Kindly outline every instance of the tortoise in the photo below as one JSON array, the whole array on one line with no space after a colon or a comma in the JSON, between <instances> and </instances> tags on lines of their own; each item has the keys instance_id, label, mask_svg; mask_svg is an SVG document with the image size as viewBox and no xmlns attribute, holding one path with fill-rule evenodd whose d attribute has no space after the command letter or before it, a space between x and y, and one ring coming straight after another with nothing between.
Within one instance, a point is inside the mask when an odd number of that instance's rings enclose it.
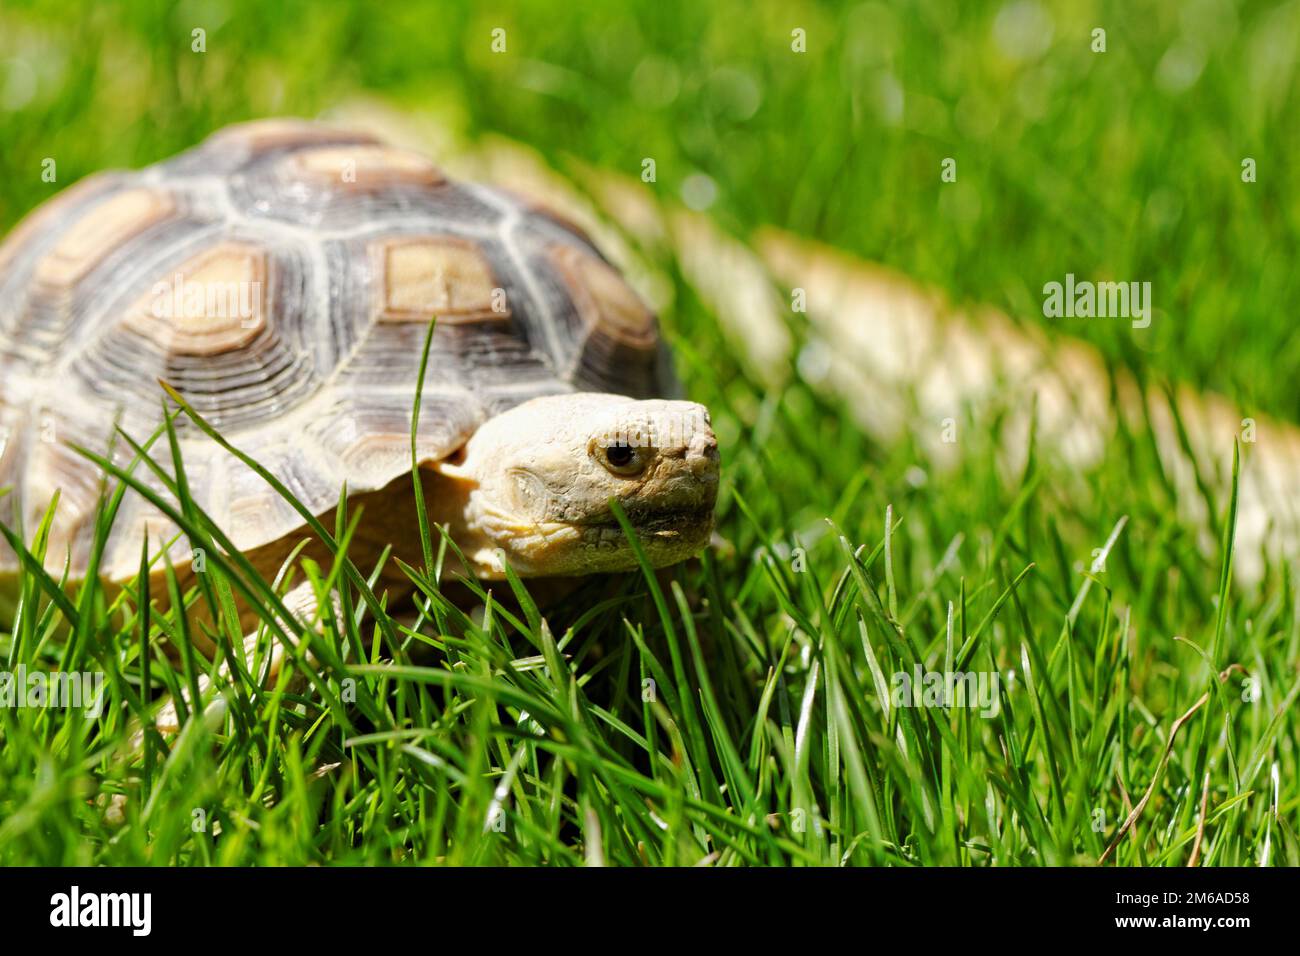
<instances>
[{"instance_id":1,"label":"tortoise","mask_svg":"<svg viewBox=\"0 0 1300 956\"><path fill-rule=\"evenodd\" d=\"M127 468L133 452L116 430L142 444L163 421L162 380L231 444L264 466L314 515L330 517L343 489L368 510L348 553L361 564L386 548L419 565L412 461L433 522L445 524L473 576L500 579L507 563L522 576L574 577L632 569L636 558L608 503L617 498L655 567L696 554L710 539L719 474L718 448L705 407L681 400L656 318L581 230L562 215L515 193L451 180L427 159L362 133L302 120L274 119L227 127L190 150L142 171L93 174L37 208L0 247L0 490L0 523L32 533L58 492L45 564L75 583L87 576L105 475L73 446L96 451ZM308 534L301 515L263 479L182 415L176 422L190 496L269 579ZM190 579L203 568L179 529L142 495L126 494L99 561L98 575L118 587L137 577L145 542ZM0 538L0 590L12 593L20 563L15 551ZM413 453L412 419L426 334L435 316ZM162 493L160 478L139 466L133 472Z\"/></svg>"}]
</instances>

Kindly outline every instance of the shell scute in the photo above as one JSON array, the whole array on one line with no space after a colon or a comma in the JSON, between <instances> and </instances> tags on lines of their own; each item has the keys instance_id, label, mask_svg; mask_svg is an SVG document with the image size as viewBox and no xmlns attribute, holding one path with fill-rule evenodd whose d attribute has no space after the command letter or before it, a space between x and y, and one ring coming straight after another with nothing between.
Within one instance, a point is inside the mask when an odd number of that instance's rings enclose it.
<instances>
[{"instance_id":1,"label":"shell scute","mask_svg":"<svg viewBox=\"0 0 1300 956\"><path fill-rule=\"evenodd\" d=\"M36 265L34 281L55 291L68 290L108 257L111 252L124 246L129 240L173 214L176 208L172 197L162 190L146 187L138 187L119 192L91 208L65 231L61 239Z\"/></svg>"},{"instance_id":2,"label":"shell scute","mask_svg":"<svg viewBox=\"0 0 1300 956\"><path fill-rule=\"evenodd\" d=\"M373 190L399 186L433 187L446 182L445 177L434 163L418 153L377 145L360 144L349 146L335 146L305 149L290 155L281 162L288 167L280 171L279 175L292 181L305 181L347 192Z\"/></svg>"},{"instance_id":3,"label":"shell scute","mask_svg":"<svg viewBox=\"0 0 1300 956\"><path fill-rule=\"evenodd\" d=\"M266 292L267 254L255 245L226 241L205 250L178 265L171 279L158 282L130 308L123 327L147 338L163 353L203 356L245 348L266 328Z\"/></svg>"},{"instance_id":4,"label":"shell scute","mask_svg":"<svg viewBox=\"0 0 1300 956\"><path fill-rule=\"evenodd\" d=\"M385 322L419 322L426 325L432 316L451 323L485 319L507 320L510 315L505 289L500 285L487 258L475 242L452 236L405 236L377 241L371 247L379 277L378 290L380 299L379 320Z\"/></svg>"}]
</instances>

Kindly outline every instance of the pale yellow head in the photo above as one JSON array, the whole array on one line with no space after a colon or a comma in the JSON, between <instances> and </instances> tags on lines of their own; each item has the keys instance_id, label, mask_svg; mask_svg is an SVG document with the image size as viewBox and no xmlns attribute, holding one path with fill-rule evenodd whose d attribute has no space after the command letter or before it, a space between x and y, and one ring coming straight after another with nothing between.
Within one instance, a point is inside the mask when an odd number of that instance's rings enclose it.
<instances>
[{"instance_id":1,"label":"pale yellow head","mask_svg":"<svg viewBox=\"0 0 1300 956\"><path fill-rule=\"evenodd\" d=\"M453 531L478 575L497 578L504 572L503 558L523 575L570 575L629 570L636 566L634 554L608 503L613 499L620 503L654 566L669 565L697 553L710 541L719 477L719 454L706 408L695 403L659 400L640 401L611 394L579 393L536 398L489 420L472 436L459 457L436 468L463 490L462 524Z\"/></svg>"}]
</instances>

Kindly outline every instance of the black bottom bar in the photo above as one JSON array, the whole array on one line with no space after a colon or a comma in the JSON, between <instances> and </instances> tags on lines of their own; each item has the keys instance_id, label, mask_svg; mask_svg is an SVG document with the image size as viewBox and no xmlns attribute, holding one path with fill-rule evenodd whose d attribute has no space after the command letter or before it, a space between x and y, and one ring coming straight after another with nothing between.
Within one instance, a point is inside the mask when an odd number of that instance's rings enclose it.
<instances>
[{"instance_id":1,"label":"black bottom bar","mask_svg":"<svg viewBox=\"0 0 1300 956\"><path fill-rule=\"evenodd\" d=\"M1295 870L1052 869L1032 870L561 870L317 869L203 870L15 869L0 871L0 922L9 941L31 935L98 937L120 943L204 939L240 946L242 934L261 934L278 926L297 944L373 943L389 932L423 927L441 945L464 935L551 935L558 924L589 938L591 929L607 924L620 933L659 926L671 939L665 920L717 927L719 943L749 938L770 943L769 932L813 926L864 934L865 940L886 929L965 935L972 932L1015 933L1023 940L1078 940L1100 936L1157 939L1168 933L1228 940L1260 930L1274 934L1294 925L1299 880Z\"/></svg>"}]
</instances>

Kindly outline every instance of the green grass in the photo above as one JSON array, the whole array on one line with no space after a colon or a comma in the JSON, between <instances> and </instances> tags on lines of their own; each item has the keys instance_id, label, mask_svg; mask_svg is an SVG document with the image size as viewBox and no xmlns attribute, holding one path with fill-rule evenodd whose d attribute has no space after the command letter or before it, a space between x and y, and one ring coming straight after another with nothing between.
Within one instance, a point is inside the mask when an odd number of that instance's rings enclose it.
<instances>
[{"instance_id":1,"label":"green grass","mask_svg":"<svg viewBox=\"0 0 1300 956\"><path fill-rule=\"evenodd\" d=\"M374 568L345 557L354 514L321 531L339 545L333 568L305 568L320 590L339 586L343 615L328 619L304 656L269 688L239 667L224 721L210 730L197 718L175 739L151 735L141 753L126 745L130 724L208 665L186 653L185 615L144 610L143 594L110 601L94 584L65 598L43 573L28 574L14 635L0 644L9 666L107 673L107 709L94 721L66 709L0 709L0 863L473 863L1025 865L1096 862L1148 786L1153 795L1114 857L1119 864L1185 864L1197 833L1202 780L1209 779L1202 863L1240 865L1297 862L1296 659L1300 644L1290 579L1275 570L1257 598L1236 595L1226 569L1230 551L1203 558L1163 497L1143 445L1118 443L1083 495L1059 496L1044 465L1004 486L990 468L996 433L971 441L957 470L920 477L909 448L874 449L842 424L847 414L800 386L766 398L741 378L720 373L701 386L728 447L720 526L735 548L667 574L599 581L544 616L517 580L483 598L475 615L442 598L437 569L446 546L431 536L432 565L409 571L423 594L419 621L390 617L368 585ZM171 480L173 516L211 559L191 602L212 602L223 657L240 644L230 598L245 594L263 608L268 626L259 660L275 639L275 600L238 554L222 557L219 534ZM891 674L923 668L999 672L1006 680L1000 713L990 720L967 708L886 708ZM1120 515L1129 516L1101 572L1083 573L1081 542L1103 544ZM1258 682L1258 700L1244 701L1240 672L1215 692L1211 675L1237 664ZM1210 690L1210 696L1181 729L1163 763L1172 723ZM109 823L101 799L126 793L125 822ZM678 344L689 359L722 343L704 338ZM808 500L808 489L839 488L835 499ZM117 481L139 485L134 472L116 469ZM172 462L161 437L154 455Z\"/></svg>"},{"instance_id":2,"label":"green grass","mask_svg":"<svg viewBox=\"0 0 1300 956\"><path fill-rule=\"evenodd\" d=\"M283 113L313 115L363 93L437 116L467 135L501 131L555 158L565 154L634 176L647 156L657 160L657 189L676 196L690 175L703 172L718 184L712 215L740 235L769 222L896 266L968 301L996 304L1029 321L1041 321L1042 285L1065 276L1151 282L1158 316L1141 335L1119 323L1078 320L1060 324L1104 348L1106 355L1223 391L1251 408L1299 418L1300 341L1291 315L1299 297L1300 177L1292 158L1300 153L1300 6L1263 0L1042 1L1037 18L998 15L1035 4L918 0L906 4L663 0L654 3L530 0L492 7L470 2L351 3L131 0L79 5L61 0L9 0L0 15L0 227L79 177L108 166L137 166L170 156L230 121ZM940 188L941 161L956 158L958 181ZM41 181L42 159L58 160L59 182ZM491 53L491 30L507 30L507 53ZM791 29L807 30L807 53L791 52ZM1091 30L1107 29L1107 52L1092 53ZM207 29L207 52L190 52L193 29ZM1257 161L1257 182L1241 182L1242 158Z\"/></svg>"},{"instance_id":3,"label":"green grass","mask_svg":"<svg viewBox=\"0 0 1300 956\"><path fill-rule=\"evenodd\" d=\"M133 592L112 600L95 585L63 593L32 564L17 619L0 622L0 667L106 673L105 714L0 707L0 864L295 863L981 865L1096 864L1150 791L1107 863L1186 865L1202 825L1201 865L1298 864L1300 629L1292 568L1273 564L1250 589L1231 583L1231 498L1213 499L1215 544L1187 520L1146 435L1118 431L1088 473L1068 473L1042 448L1013 476L998 465L1002 421L962 427L954 466L929 470L917 434L882 448L861 435L846 404L791 376L779 392L749 380L675 262L659 260L676 293L664 318L689 395L711 407L724 458L718 529L730 546L666 573L593 581L559 606L539 609L515 581L464 609L442 597L444 541L433 528L417 580L423 612L391 616L370 587L377 556L350 553L351 512L326 532L341 544L334 565L298 571L340 591L342 607L280 681L266 687L241 661L223 721L128 748L130 726L210 665L187 651L186 619ZM965 298L999 303L1033 322L1041 284L1069 272L1152 281L1162 310L1147 339L1103 322L1067 328L1096 342L1113 365L1220 390L1293 419L1300 354L1289 311L1295 302L1295 75L1275 49L1297 17L1295 4L1098 5L1093 16L1048 3L1056 27L1042 56L1016 64L992 50L997 7L925 1L891 14L882 5L769 7L706 19L701 6L678 1L633 8L522 3L506 18L514 54L495 60L478 41L496 22L462 5L363 14L361 7L230 4L202 62L187 52L197 8L111 3L72 20L61 2L6 4L0 58L42 42L66 54L62 74L15 111L0 113L0 223L93 169L160 159L231 120L274 112L313 113L361 91L453 115L467 135L504 130L561 164L566 153L635 175L643 155L656 156L665 193L702 170L720 186L712 215L739 235L770 221L894 264ZM176 483L169 507L213 560L189 602L211 607L226 661L241 644L231 598L249 596L266 617L260 659L277 639L276 600L236 554L221 560L212 528ZM887 707L891 677L916 666L1000 674L1002 711L990 719L964 707ZM1205 71L1180 95L1152 84L1157 62L1179 37L1204 44ZM632 79L644 60L677 77L677 96L658 104ZM887 123L888 75L907 91L906 122ZM939 158L959 156L959 192L938 193ZM1096 60L1083 40L1094 21L1109 25L1109 54ZM807 24L811 53L791 63L790 22ZM33 172L46 154L59 157L60 183L48 187ZM164 432L151 449L165 474L179 476ZM1239 154L1259 159L1260 182L1240 183ZM126 793L123 822L110 822L104 803ZM1102 570L1091 562L1123 520Z\"/></svg>"}]
</instances>

